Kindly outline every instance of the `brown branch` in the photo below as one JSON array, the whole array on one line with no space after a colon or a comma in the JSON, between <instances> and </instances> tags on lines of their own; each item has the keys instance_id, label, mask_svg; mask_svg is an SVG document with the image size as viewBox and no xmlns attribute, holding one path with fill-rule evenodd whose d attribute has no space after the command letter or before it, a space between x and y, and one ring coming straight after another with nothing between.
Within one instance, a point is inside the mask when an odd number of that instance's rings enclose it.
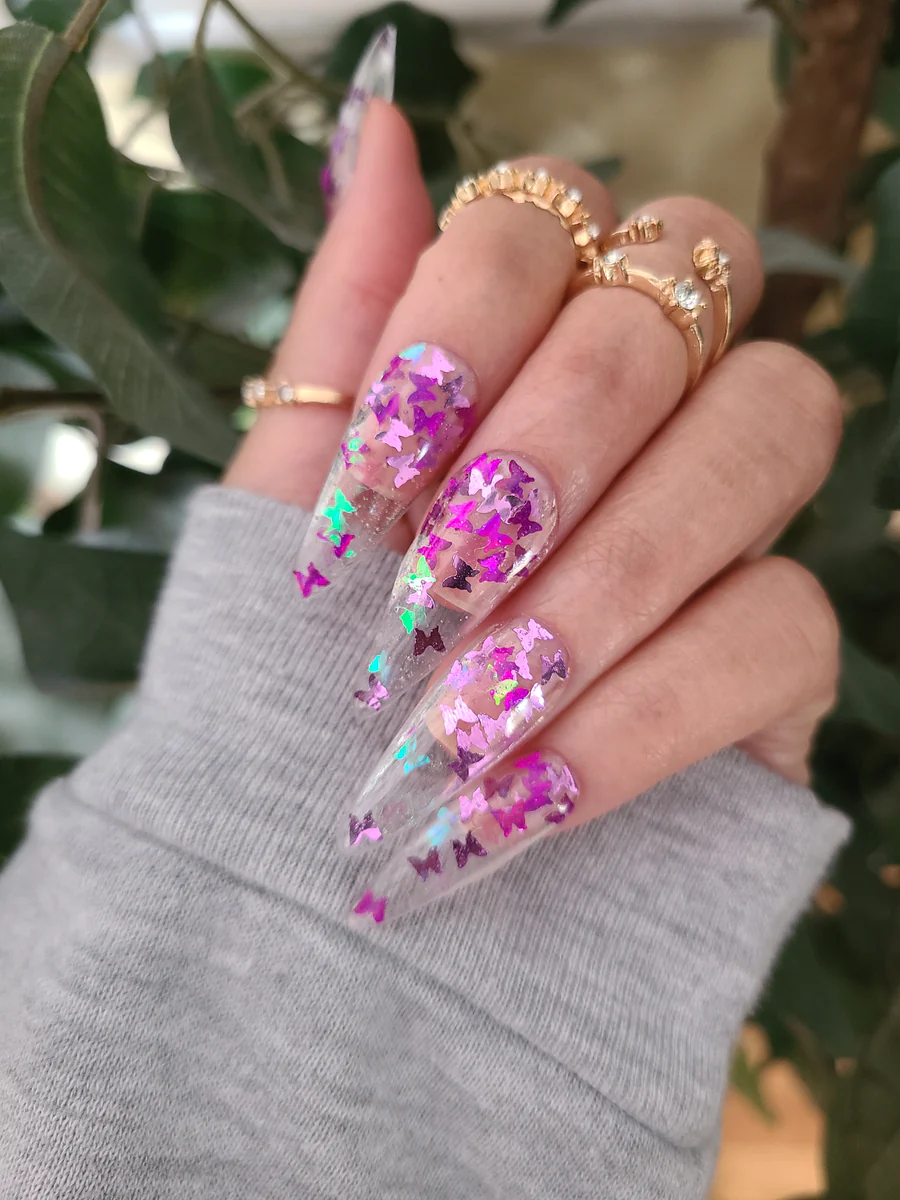
<instances>
[{"instance_id":1,"label":"brown branch","mask_svg":"<svg viewBox=\"0 0 900 1200\"><path fill-rule=\"evenodd\" d=\"M786 94L782 117L767 155L762 224L794 230L830 247L839 247L848 231L848 192L860 158L860 140L870 108L883 45L890 27L891 0L809 0L798 17L800 40ZM753 327L756 335L800 340L808 314L825 285L821 279L784 275L771 277Z\"/></svg>"},{"instance_id":2,"label":"brown branch","mask_svg":"<svg viewBox=\"0 0 900 1200\"><path fill-rule=\"evenodd\" d=\"M105 5L108 0L85 0L73 17L62 38L70 52L77 52L83 49L91 32Z\"/></svg>"}]
</instances>

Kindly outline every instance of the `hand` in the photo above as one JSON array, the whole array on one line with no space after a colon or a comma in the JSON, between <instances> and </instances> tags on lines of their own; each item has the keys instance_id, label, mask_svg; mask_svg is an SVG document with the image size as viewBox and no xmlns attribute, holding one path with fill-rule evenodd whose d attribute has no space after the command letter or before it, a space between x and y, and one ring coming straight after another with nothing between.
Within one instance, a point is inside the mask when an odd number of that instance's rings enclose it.
<instances>
[{"instance_id":1,"label":"hand","mask_svg":"<svg viewBox=\"0 0 900 1200\"><path fill-rule=\"evenodd\" d=\"M313 406L263 411L226 475L226 483L312 508L334 455L353 507L327 524L315 520L299 561L302 575L322 551L336 586L377 540L410 550L373 646L358 646L360 667L381 656L359 694L371 707L397 705L397 691L434 669L434 683L342 822L351 844L397 839L395 859L362 900L361 915L384 915L378 898L391 894L393 914L422 902L421 878L436 895L505 861L514 848L601 815L719 748L735 744L791 780L802 781L815 724L833 701L837 656L836 622L816 580L790 560L762 556L780 530L820 487L835 453L842 418L830 377L787 345L755 343L729 351L687 396L688 354L685 339L651 299L628 288L592 288L566 303L575 261L570 236L548 213L498 197L469 204L431 246L433 220L410 135L398 112L375 101L367 117L356 173L304 283L271 376L324 385L376 402L363 410L369 458L343 444L347 413ZM746 323L760 295L761 267L753 238L734 218L703 200L671 197L645 207L665 222L665 237L630 256L656 276L690 277L692 247L708 236L730 253L736 328ZM572 164L533 158L527 163L577 187L604 233L616 226L612 202L602 185ZM422 396L415 419L411 360L467 398L464 416L442 398L443 429L409 429L439 411ZM340 564L328 529L354 533ZM406 466L422 468L397 482L407 444L424 450ZM319 519L334 500L333 478L316 508ZM297 603L328 603L326 586ZM423 341L422 359L395 357ZM378 410L397 390L398 412ZM392 384L372 394L366 380Z\"/></svg>"}]
</instances>

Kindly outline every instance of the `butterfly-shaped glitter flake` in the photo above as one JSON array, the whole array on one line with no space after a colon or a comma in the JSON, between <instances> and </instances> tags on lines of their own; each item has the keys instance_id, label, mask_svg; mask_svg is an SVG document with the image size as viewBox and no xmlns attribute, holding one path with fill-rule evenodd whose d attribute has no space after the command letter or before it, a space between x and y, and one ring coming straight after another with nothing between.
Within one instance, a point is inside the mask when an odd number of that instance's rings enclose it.
<instances>
[{"instance_id":1,"label":"butterfly-shaped glitter flake","mask_svg":"<svg viewBox=\"0 0 900 1200\"><path fill-rule=\"evenodd\" d=\"M469 496L478 493L485 499L493 492L502 480L502 476L497 471L501 459L488 460L486 455L481 455L470 467L468 473L468 485L467 489Z\"/></svg>"},{"instance_id":2,"label":"butterfly-shaped glitter flake","mask_svg":"<svg viewBox=\"0 0 900 1200\"><path fill-rule=\"evenodd\" d=\"M507 553L503 550L499 550L494 554L477 559L480 570L480 583L493 582L501 584L507 582L509 576L501 569Z\"/></svg>"},{"instance_id":3,"label":"butterfly-shaped glitter flake","mask_svg":"<svg viewBox=\"0 0 900 1200\"><path fill-rule=\"evenodd\" d=\"M534 482L534 477L529 476L519 465L515 460L510 459L509 466L510 477L509 482L509 491L521 497L523 485Z\"/></svg>"},{"instance_id":4,"label":"butterfly-shaped glitter flake","mask_svg":"<svg viewBox=\"0 0 900 1200\"><path fill-rule=\"evenodd\" d=\"M377 841L382 838L382 832L375 821L371 810L366 812L360 821L353 813L349 814L349 835L350 845L357 845L361 840Z\"/></svg>"},{"instance_id":5,"label":"butterfly-shaped glitter flake","mask_svg":"<svg viewBox=\"0 0 900 1200\"><path fill-rule=\"evenodd\" d=\"M454 839L452 844L458 867L462 868L466 866L469 856L474 855L482 858L488 853L469 829L464 842Z\"/></svg>"},{"instance_id":6,"label":"butterfly-shaped glitter flake","mask_svg":"<svg viewBox=\"0 0 900 1200\"><path fill-rule=\"evenodd\" d=\"M519 800L504 808L491 808L491 814L497 822L505 837L509 837L514 826L523 832L527 829L525 813L525 805L523 800Z\"/></svg>"},{"instance_id":7,"label":"butterfly-shaped glitter flake","mask_svg":"<svg viewBox=\"0 0 900 1200\"><path fill-rule=\"evenodd\" d=\"M521 703L528 699L530 693L527 688L521 687L515 687L503 699L504 708L507 712L516 707Z\"/></svg>"},{"instance_id":8,"label":"butterfly-shaped glitter flake","mask_svg":"<svg viewBox=\"0 0 900 1200\"><path fill-rule=\"evenodd\" d=\"M436 381L427 375L410 371L409 376L410 381L414 386L414 390L409 394L408 402L412 405L421 405L435 402L437 398L434 391Z\"/></svg>"},{"instance_id":9,"label":"butterfly-shaped glitter flake","mask_svg":"<svg viewBox=\"0 0 900 1200\"><path fill-rule=\"evenodd\" d=\"M529 666L527 654L525 650L520 650L515 657L515 663L516 669L520 677L525 680L531 681L533 677Z\"/></svg>"},{"instance_id":10,"label":"butterfly-shaped glitter flake","mask_svg":"<svg viewBox=\"0 0 900 1200\"><path fill-rule=\"evenodd\" d=\"M376 712L380 711L383 701L390 697L390 693L374 673L370 673L368 690L358 690L354 692L355 699L366 706Z\"/></svg>"},{"instance_id":11,"label":"butterfly-shaped glitter flake","mask_svg":"<svg viewBox=\"0 0 900 1200\"><path fill-rule=\"evenodd\" d=\"M485 714L479 714L479 724L489 745L494 745L508 737L507 720L504 714L497 718L493 718Z\"/></svg>"},{"instance_id":12,"label":"butterfly-shaped glitter flake","mask_svg":"<svg viewBox=\"0 0 900 1200\"><path fill-rule=\"evenodd\" d=\"M376 394L370 393L367 398L367 402L381 425L398 417L399 407L399 395L395 392L383 403Z\"/></svg>"},{"instance_id":13,"label":"butterfly-shaped glitter flake","mask_svg":"<svg viewBox=\"0 0 900 1200\"><path fill-rule=\"evenodd\" d=\"M396 489L403 486L421 473L418 468L412 465L416 455L410 454L391 456L387 458L387 464L397 471L393 482Z\"/></svg>"},{"instance_id":14,"label":"butterfly-shaped glitter flake","mask_svg":"<svg viewBox=\"0 0 900 1200\"><path fill-rule=\"evenodd\" d=\"M445 686L458 690L466 684L471 678L474 669L466 662L460 659L456 659L451 665L445 679Z\"/></svg>"},{"instance_id":15,"label":"butterfly-shaped glitter flake","mask_svg":"<svg viewBox=\"0 0 900 1200\"><path fill-rule=\"evenodd\" d=\"M542 670L541 679L541 684L547 684L553 675L556 674L560 680L565 680L567 676L567 666L562 649L558 648L552 661L548 656L541 654L541 666Z\"/></svg>"},{"instance_id":16,"label":"butterfly-shaped glitter flake","mask_svg":"<svg viewBox=\"0 0 900 1200\"><path fill-rule=\"evenodd\" d=\"M513 647L495 646L490 652L490 666L496 680L501 681L512 680L515 676L515 667L511 660L513 656Z\"/></svg>"},{"instance_id":17,"label":"butterfly-shaped glitter flake","mask_svg":"<svg viewBox=\"0 0 900 1200\"><path fill-rule=\"evenodd\" d=\"M305 598L309 597L313 588L323 588L329 586L330 582L316 567L311 561L305 574L300 570L294 570L293 572L302 594Z\"/></svg>"},{"instance_id":18,"label":"butterfly-shaped glitter flake","mask_svg":"<svg viewBox=\"0 0 900 1200\"><path fill-rule=\"evenodd\" d=\"M400 358L406 361L417 362L425 352L426 342L420 342L412 344L399 352Z\"/></svg>"},{"instance_id":19,"label":"butterfly-shaped glitter flake","mask_svg":"<svg viewBox=\"0 0 900 1200\"><path fill-rule=\"evenodd\" d=\"M460 722L474 723L477 719L476 715L461 697L457 695L452 706L446 705L441 705L440 710L445 730L448 735L456 730Z\"/></svg>"},{"instance_id":20,"label":"butterfly-shaped glitter flake","mask_svg":"<svg viewBox=\"0 0 900 1200\"><path fill-rule=\"evenodd\" d=\"M414 657L420 657L426 650L431 649L438 653L444 653L446 649L440 633L440 627L436 625L428 634L417 626L414 631L414 646L413 651Z\"/></svg>"},{"instance_id":21,"label":"butterfly-shaped glitter flake","mask_svg":"<svg viewBox=\"0 0 900 1200\"><path fill-rule=\"evenodd\" d=\"M424 608L430 608L434 607L434 601L428 593L430 588L436 581L427 561L421 554L414 569L402 578L410 590L406 603L410 605L418 605Z\"/></svg>"},{"instance_id":22,"label":"butterfly-shaped glitter flake","mask_svg":"<svg viewBox=\"0 0 900 1200\"><path fill-rule=\"evenodd\" d=\"M370 891L366 891L353 910L355 914L362 915L371 914L375 923L381 923L385 917L387 897L377 897Z\"/></svg>"},{"instance_id":23,"label":"butterfly-shaped glitter flake","mask_svg":"<svg viewBox=\"0 0 900 1200\"><path fill-rule=\"evenodd\" d=\"M514 781L514 776L511 772L497 780L492 776L487 776L484 781L484 790L486 798L490 799L496 796L506 800Z\"/></svg>"},{"instance_id":24,"label":"butterfly-shaped glitter flake","mask_svg":"<svg viewBox=\"0 0 900 1200\"><path fill-rule=\"evenodd\" d=\"M450 549L452 543L432 533L429 537L428 545L418 548L417 553L424 558L430 567L434 569L436 562L437 554L445 550Z\"/></svg>"},{"instance_id":25,"label":"butterfly-shaped glitter flake","mask_svg":"<svg viewBox=\"0 0 900 1200\"><path fill-rule=\"evenodd\" d=\"M469 592L473 591L470 581L481 573L469 565L457 554L452 557L455 574L444 579L441 586L444 588L462 590Z\"/></svg>"},{"instance_id":26,"label":"butterfly-shaped glitter flake","mask_svg":"<svg viewBox=\"0 0 900 1200\"><path fill-rule=\"evenodd\" d=\"M381 441L385 444L399 451L403 450L402 439L411 436L413 432L404 422L395 418L390 421L389 429L381 431L375 435L376 439Z\"/></svg>"},{"instance_id":27,"label":"butterfly-shaped glitter flake","mask_svg":"<svg viewBox=\"0 0 900 1200\"><path fill-rule=\"evenodd\" d=\"M424 859L413 856L408 856L408 861L416 871L419 876L423 881L427 881L429 872L436 874L442 874L442 868L439 853L437 847L432 847Z\"/></svg>"},{"instance_id":28,"label":"butterfly-shaped glitter flake","mask_svg":"<svg viewBox=\"0 0 900 1200\"><path fill-rule=\"evenodd\" d=\"M514 678L510 677L498 682L495 687L490 690L490 694L494 701L499 706L504 702L507 696L516 690L516 682Z\"/></svg>"},{"instance_id":29,"label":"butterfly-shaped glitter flake","mask_svg":"<svg viewBox=\"0 0 900 1200\"><path fill-rule=\"evenodd\" d=\"M477 501L463 501L458 504L452 504L448 506L450 512L454 514L447 522L447 530L452 529L464 532L472 532L472 525L469 519L470 515L476 507Z\"/></svg>"},{"instance_id":30,"label":"butterfly-shaped glitter flake","mask_svg":"<svg viewBox=\"0 0 900 1200\"><path fill-rule=\"evenodd\" d=\"M562 823L575 807L574 801L566 794L556 803L554 811L547 814L544 819L547 823L558 824Z\"/></svg>"},{"instance_id":31,"label":"butterfly-shaped glitter flake","mask_svg":"<svg viewBox=\"0 0 900 1200\"><path fill-rule=\"evenodd\" d=\"M343 530L345 523L344 516L356 511L355 506L351 503L340 489L335 489L333 502L323 508L323 515L329 522L332 531L339 532Z\"/></svg>"},{"instance_id":32,"label":"butterfly-shaped glitter flake","mask_svg":"<svg viewBox=\"0 0 900 1200\"><path fill-rule=\"evenodd\" d=\"M439 382L441 377L445 374L449 374L455 369L454 365L438 348L434 348L432 352L432 361L430 367L427 369L429 374Z\"/></svg>"},{"instance_id":33,"label":"butterfly-shaped glitter flake","mask_svg":"<svg viewBox=\"0 0 900 1200\"><path fill-rule=\"evenodd\" d=\"M346 558L354 557L354 552L349 549L350 544L354 539L355 535L351 533L340 533L336 531L329 533L325 533L320 530L316 535L322 540L331 543L333 553L336 558L348 557Z\"/></svg>"},{"instance_id":34,"label":"butterfly-shaped glitter flake","mask_svg":"<svg viewBox=\"0 0 900 1200\"><path fill-rule=\"evenodd\" d=\"M527 627L514 627L514 632L519 639L522 649L527 653L532 651L536 641L552 640L553 635L532 618L528 622Z\"/></svg>"},{"instance_id":35,"label":"butterfly-shaped glitter flake","mask_svg":"<svg viewBox=\"0 0 900 1200\"><path fill-rule=\"evenodd\" d=\"M533 789L524 801L524 807L526 812L534 811L540 808L545 807L551 803L549 792L549 780L545 791L538 788Z\"/></svg>"},{"instance_id":36,"label":"butterfly-shaped glitter flake","mask_svg":"<svg viewBox=\"0 0 900 1200\"><path fill-rule=\"evenodd\" d=\"M413 757L417 749L417 737L414 730L410 730L407 738L393 756L397 760L402 762L404 775L408 774L414 770L426 765L431 761L429 756L421 755L417 758Z\"/></svg>"},{"instance_id":37,"label":"butterfly-shaped glitter flake","mask_svg":"<svg viewBox=\"0 0 900 1200\"><path fill-rule=\"evenodd\" d=\"M438 432L445 419L444 411L437 410L429 416L421 406L417 405L412 406L414 422L413 431L416 435L422 433L433 440L438 437Z\"/></svg>"},{"instance_id":38,"label":"butterfly-shaped glitter flake","mask_svg":"<svg viewBox=\"0 0 900 1200\"><path fill-rule=\"evenodd\" d=\"M451 826L457 822L458 816L443 805L436 815L435 824L427 831L427 839L433 847L445 841L451 835Z\"/></svg>"},{"instance_id":39,"label":"butterfly-shaped glitter flake","mask_svg":"<svg viewBox=\"0 0 900 1200\"><path fill-rule=\"evenodd\" d=\"M478 753L462 748L458 748L458 758L449 764L451 768L464 783L468 780L470 772L470 767L481 761L484 757L484 753Z\"/></svg>"},{"instance_id":40,"label":"butterfly-shaped glitter flake","mask_svg":"<svg viewBox=\"0 0 900 1200\"><path fill-rule=\"evenodd\" d=\"M482 812L486 812L490 807L481 788L476 788L472 793L471 797L464 795L460 796L460 818L463 823L468 822L476 811Z\"/></svg>"},{"instance_id":41,"label":"butterfly-shaped glitter flake","mask_svg":"<svg viewBox=\"0 0 900 1200\"><path fill-rule=\"evenodd\" d=\"M492 552L511 545L514 540L500 530L502 523L499 514L494 513L490 518L475 530L478 537L484 540L486 551Z\"/></svg>"},{"instance_id":42,"label":"butterfly-shaped glitter flake","mask_svg":"<svg viewBox=\"0 0 900 1200\"><path fill-rule=\"evenodd\" d=\"M345 468L348 469L353 465L362 461L363 455L369 452L369 448L358 435L350 438L347 442L341 444L341 451Z\"/></svg>"},{"instance_id":43,"label":"butterfly-shaped glitter flake","mask_svg":"<svg viewBox=\"0 0 900 1200\"><path fill-rule=\"evenodd\" d=\"M510 516L508 523L517 526L519 530L517 536L519 540L532 534L543 531L542 525L532 520L532 501L526 501L516 509L515 513Z\"/></svg>"},{"instance_id":44,"label":"butterfly-shaped glitter flake","mask_svg":"<svg viewBox=\"0 0 900 1200\"><path fill-rule=\"evenodd\" d=\"M527 694L517 705L517 711L523 716L526 721L530 721L536 712L545 710L545 700L541 684L535 684Z\"/></svg>"}]
</instances>

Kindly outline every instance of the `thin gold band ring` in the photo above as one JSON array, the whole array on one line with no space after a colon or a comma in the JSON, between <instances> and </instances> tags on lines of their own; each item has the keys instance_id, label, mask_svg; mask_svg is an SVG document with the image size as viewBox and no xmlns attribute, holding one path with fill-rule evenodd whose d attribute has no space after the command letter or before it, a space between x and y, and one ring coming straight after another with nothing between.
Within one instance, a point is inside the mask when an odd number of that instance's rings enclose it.
<instances>
[{"instance_id":1,"label":"thin gold band ring","mask_svg":"<svg viewBox=\"0 0 900 1200\"><path fill-rule=\"evenodd\" d=\"M322 386L305 384L293 384L286 382L272 382L261 376L248 376L243 381L241 391L243 403L248 407L257 409L282 406L293 406L314 403L337 407L349 407L352 402L352 397L335 389Z\"/></svg>"}]
</instances>

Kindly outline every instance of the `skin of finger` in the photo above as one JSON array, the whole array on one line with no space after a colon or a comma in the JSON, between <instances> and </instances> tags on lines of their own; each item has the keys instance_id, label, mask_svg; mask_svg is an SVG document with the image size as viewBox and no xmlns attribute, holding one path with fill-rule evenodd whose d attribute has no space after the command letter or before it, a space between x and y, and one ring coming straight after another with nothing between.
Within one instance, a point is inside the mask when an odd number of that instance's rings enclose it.
<instances>
[{"instance_id":1,"label":"skin of finger","mask_svg":"<svg viewBox=\"0 0 900 1200\"><path fill-rule=\"evenodd\" d=\"M816 722L832 701L838 669L838 625L826 596L815 578L791 560L772 558L738 566L679 613L676 618L600 679L540 737L540 748L561 754L569 762L581 789L573 824L584 823L645 792L658 782L725 747L742 741L750 748L754 732L793 717L794 752L766 758L764 742L757 743L757 755L764 764L796 781L807 781L803 759Z\"/></svg>"},{"instance_id":2,"label":"skin of finger","mask_svg":"<svg viewBox=\"0 0 900 1200\"><path fill-rule=\"evenodd\" d=\"M419 168L415 139L403 116L394 107L373 99L364 123L356 172L298 292L290 324L269 371L271 378L331 387L353 396L389 313L403 291L421 252L432 237L434 214ZM222 482L306 508L312 508L348 420L347 410L317 405L264 409L241 445Z\"/></svg>"},{"instance_id":3,"label":"skin of finger","mask_svg":"<svg viewBox=\"0 0 900 1200\"><path fill-rule=\"evenodd\" d=\"M471 439L464 458L505 448L538 465L555 484L559 506L557 546L674 409L684 390L687 361L683 336L648 297L629 290L603 287L588 290L563 308L555 323ZM687 197L656 202L650 210L664 221L671 259L689 264L698 227L720 242L731 246L735 328L740 329L749 318L758 299L761 275L758 249L751 235L733 216L713 205ZM447 475L454 475L463 463L459 461Z\"/></svg>"},{"instance_id":4,"label":"skin of finger","mask_svg":"<svg viewBox=\"0 0 900 1200\"><path fill-rule=\"evenodd\" d=\"M572 670L560 703L570 705L581 691L669 619L694 594L737 560L775 519L797 511L819 488L832 462L840 436L840 401L829 375L798 351L776 343L753 343L735 350L663 429L546 565L491 617L498 622L520 621L526 613L554 631L567 645Z\"/></svg>"}]
</instances>

